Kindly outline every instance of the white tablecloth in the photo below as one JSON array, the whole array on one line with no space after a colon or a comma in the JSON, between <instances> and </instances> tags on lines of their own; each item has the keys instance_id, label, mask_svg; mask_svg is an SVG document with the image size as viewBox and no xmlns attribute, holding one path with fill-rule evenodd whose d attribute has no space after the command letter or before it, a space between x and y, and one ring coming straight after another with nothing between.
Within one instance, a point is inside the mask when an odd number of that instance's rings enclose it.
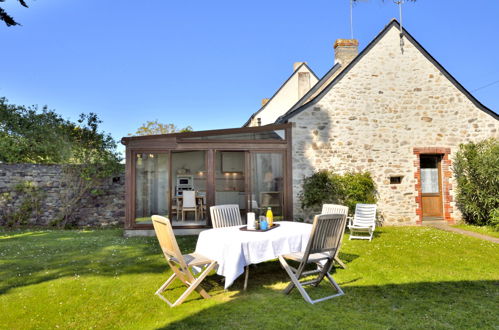
<instances>
[{"instance_id":1,"label":"white tablecloth","mask_svg":"<svg viewBox=\"0 0 499 330\"><path fill-rule=\"evenodd\" d=\"M281 226L266 232L253 232L241 231L239 226L211 229L201 232L197 241L196 252L210 259L217 261L218 265L217 273L225 277L225 288L228 288L235 280L239 276L243 274L245 265L258 263L274 259L281 255L296 252L304 251L307 245L312 225L305 223L283 221L277 223Z\"/></svg>"}]
</instances>

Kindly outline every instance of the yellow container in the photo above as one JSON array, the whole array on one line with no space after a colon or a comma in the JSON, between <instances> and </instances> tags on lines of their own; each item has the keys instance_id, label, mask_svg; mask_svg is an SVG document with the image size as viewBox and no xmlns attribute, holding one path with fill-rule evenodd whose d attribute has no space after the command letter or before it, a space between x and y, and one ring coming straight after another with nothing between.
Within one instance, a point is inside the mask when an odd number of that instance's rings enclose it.
<instances>
[{"instance_id":1,"label":"yellow container","mask_svg":"<svg viewBox=\"0 0 499 330\"><path fill-rule=\"evenodd\" d=\"M266 216L269 228L273 226L273 215L272 211L270 207L268 207L268 209L266 213Z\"/></svg>"}]
</instances>

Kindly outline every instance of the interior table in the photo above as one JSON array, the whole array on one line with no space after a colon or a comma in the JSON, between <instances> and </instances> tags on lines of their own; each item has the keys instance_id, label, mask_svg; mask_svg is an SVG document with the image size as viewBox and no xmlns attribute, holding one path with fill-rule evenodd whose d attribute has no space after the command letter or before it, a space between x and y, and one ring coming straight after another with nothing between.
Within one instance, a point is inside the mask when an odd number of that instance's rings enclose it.
<instances>
[{"instance_id":1,"label":"interior table","mask_svg":"<svg viewBox=\"0 0 499 330\"><path fill-rule=\"evenodd\" d=\"M307 245L312 227L312 224L297 222L286 221L274 222L281 226L265 232L261 232L243 231L239 229L243 226L236 226L221 228L216 228L203 231L199 235L196 248L196 252L201 254L209 259L217 261L218 265L217 273L225 278L225 288L227 289L244 271L244 267L251 264L255 264L274 259L281 255L297 252L303 252Z\"/></svg>"}]
</instances>

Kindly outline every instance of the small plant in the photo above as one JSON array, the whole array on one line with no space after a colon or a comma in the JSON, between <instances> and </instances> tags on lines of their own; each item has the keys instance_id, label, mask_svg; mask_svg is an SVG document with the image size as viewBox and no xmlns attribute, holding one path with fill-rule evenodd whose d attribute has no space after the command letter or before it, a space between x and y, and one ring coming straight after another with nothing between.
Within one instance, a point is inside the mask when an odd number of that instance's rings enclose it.
<instances>
[{"instance_id":1,"label":"small plant","mask_svg":"<svg viewBox=\"0 0 499 330\"><path fill-rule=\"evenodd\" d=\"M456 197L457 205L463 215L466 222L475 225L492 225L499 223L498 217L499 201L499 141L495 139L489 139L481 142L475 143L462 144L455 158L453 166L455 176L457 183L457 193Z\"/></svg>"},{"instance_id":2,"label":"small plant","mask_svg":"<svg viewBox=\"0 0 499 330\"><path fill-rule=\"evenodd\" d=\"M327 170L323 170L315 173L311 176L304 179L303 191L300 197L302 204L302 209L309 208L315 209L318 211L322 204L331 203L344 205L349 207L350 212L353 212L357 203L365 203L372 204L376 203L377 198L376 186L369 172L359 173L347 173L343 175L337 174Z\"/></svg>"},{"instance_id":3,"label":"small plant","mask_svg":"<svg viewBox=\"0 0 499 330\"><path fill-rule=\"evenodd\" d=\"M0 196L0 202L4 207L4 224L10 227L14 226L25 225L27 224L29 219L33 217L38 218L41 212L41 203L45 196L42 190L31 181L22 181L12 187L12 191L3 193ZM20 203L14 203L16 196L20 201Z\"/></svg>"}]
</instances>

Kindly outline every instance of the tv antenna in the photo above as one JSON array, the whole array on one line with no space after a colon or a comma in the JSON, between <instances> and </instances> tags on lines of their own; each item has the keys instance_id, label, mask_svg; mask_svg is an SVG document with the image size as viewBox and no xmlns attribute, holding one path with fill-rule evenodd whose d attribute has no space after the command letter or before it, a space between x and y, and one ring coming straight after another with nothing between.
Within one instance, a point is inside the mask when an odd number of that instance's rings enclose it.
<instances>
[{"instance_id":1,"label":"tv antenna","mask_svg":"<svg viewBox=\"0 0 499 330\"><path fill-rule=\"evenodd\" d=\"M398 5L399 9L399 13L400 29L400 46L403 53L404 40L403 42L403 21L402 10L402 6L404 2L404 0L393 0L394 3Z\"/></svg>"},{"instance_id":2,"label":"tv antenna","mask_svg":"<svg viewBox=\"0 0 499 330\"><path fill-rule=\"evenodd\" d=\"M360 1L368 1L366 0L349 0L350 2L350 35L351 39L354 39L353 19L353 8L354 4Z\"/></svg>"}]
</instances>

